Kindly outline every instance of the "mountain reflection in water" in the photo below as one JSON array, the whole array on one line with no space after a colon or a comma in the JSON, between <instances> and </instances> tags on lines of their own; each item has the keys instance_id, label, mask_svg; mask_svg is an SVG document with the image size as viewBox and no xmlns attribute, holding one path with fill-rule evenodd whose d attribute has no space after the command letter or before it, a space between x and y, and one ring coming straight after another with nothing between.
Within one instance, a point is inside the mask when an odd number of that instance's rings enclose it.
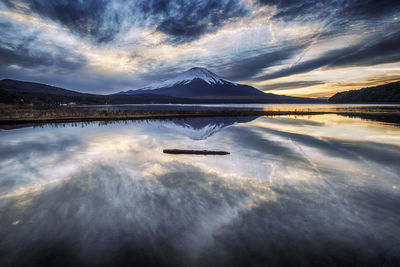
<instances>
[{"instance_id":1,"label":"mountain reflection in water","mask_svg":"<svg viewBox=\"0 0 400 267\"><path fill-rule=\"evenodd\" d=\"M172 266L308 266L313 265L368 266L395 265L400 263L400 179L400 128L377 122L330 114L299 118L287 117L202 118L160 121L144 121L98 126L89 123L85 128L68 126L62 127L24 128L0 132L0 257L0 266L41 266L46 264L56 266L142 266L149 265ZM208 149L229 151L231 155L223 156L166 155L161 150L169 147L188 149Z\"/></svg>"}]
</instances>

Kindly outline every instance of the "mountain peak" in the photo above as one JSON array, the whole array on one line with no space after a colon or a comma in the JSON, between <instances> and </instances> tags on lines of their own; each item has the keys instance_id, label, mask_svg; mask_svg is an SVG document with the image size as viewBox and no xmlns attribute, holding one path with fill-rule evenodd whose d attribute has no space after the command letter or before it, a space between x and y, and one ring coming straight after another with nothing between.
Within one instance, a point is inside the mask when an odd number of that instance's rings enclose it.
<instances>
[{"instance_id":1,"label":"mountain peak","mask_svg":"<svg viewBox=\"0 0 400 267\"><path fill-rule=\"evenodd\" d=\"M173 86L176 85L182 85L187 84L196 79L200 79L211 85L216 84L222 84L229 83L227 84L237 85L237 84L228 80L222 78L205 68L198 67L194 67L170 79L163 81L154 83L142 89L149 90Z\"/></svg>"},{"instance_id":2,"label":"mountain peak","mask_svg":"<svg viewBox=\"0 0 400 267\"><path fill-rule=\"evenodd\" d=\"M189 70L183 73L191 74L195 77L199 77L203 75L215 78L217 80L221 80L228 81L224 79L223 79L217 75L205 68L198 67L194 67Z\"/></svg>"},{"instance_id":3,"label":"mountain peak","mask_svg":"<svg viewBox=\"0 0 400 267\"><path fill-rule=\"evenodd\" d=\"M215 76L217 76L217 75L208 70L208 69L200 67L194 67L185 72L194 72L207 73L211 74Z\"/></svg>"}]
</instances>

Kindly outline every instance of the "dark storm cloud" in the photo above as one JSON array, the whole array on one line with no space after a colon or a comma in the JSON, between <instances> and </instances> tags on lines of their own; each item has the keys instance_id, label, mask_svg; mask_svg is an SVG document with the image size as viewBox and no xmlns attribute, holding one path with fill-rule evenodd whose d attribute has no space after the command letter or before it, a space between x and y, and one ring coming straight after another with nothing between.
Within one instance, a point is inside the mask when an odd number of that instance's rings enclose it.
<instances>
[{"instance_id":1,"label":"dark storm cloud","mask_svg":"<svg viewBox=\"0 0 400 267\"><path fill-rule=\"evenodd\" d=\"M276 12L273 16L273 19L291 20L300 18L303 19L309 19L318 15L322 12L327 16L332 9L331 4L336 1L328 1L306 0L301 1L293 0L259 0L258 3L262 5L273 6L277 8Z\"/></svg>"},{"instance_id":2,"label":"dark storm cloud","mask_svg":"<svg viewBox=\"0 0 400 267\"><path fill-rule=\"evenodd\" d=\"M76 70L80 68L86 64L85 58L71 55L67 58L65 56L67 52L64 48L58 47L56 53L52 54L47 53L43 51L36 50L32 51L33 50L28 49L22 45L18 45L12 49L6 48L0 46L0 70L5 70L3 69L10 65L16 65L19 67L41 69L53 70L62 72Z\"/></svg>"},{"instance_id":3,"label":"dark storm cloud","mask_svg":"<svg viewBox=\"0 0 400 267\"><path fill-rule=\"evenodd\" d=\"M106 16L109 1L101 0L97 0L81 1L77 0L65 1L24 0L24 2L29 6L30 10L23 10L28 14L32 12L55 21L67 27L72 31L90 38L94 38L99 43L110 41L119 32L119 16L117 13L113 16ZM5 3L10 7L17 9L20 9L18 2L9 0Z\"/></svg>"},{"instance_id":4,"label":"dark storm cloud","mask_svg":"<svg viewBox=\"0 0 400 267\"><path fill-rule=\"evenodd\" d=\"M3 73L7 72L7 68L11 65L15 65L19 68L34 69L40 69L40 71L63 72L67 72L79 69L87 63L86 58L81 55L71 53L66 49L60 46L53 45L51 50L43 50L43 43L33 33L27 36L23 36L20 29L8 23L0 23L0 29L3 33L0 37L0 69Z\"/></svg>"},{"instance_id":5,"label":"dark storm cloud","mask_svg":"<svg viewBox=\"0 0 400 267\"><path fill-rule=\"evenodd\" d=\"M395 0L387 0L383 1L377 0L353 0L349 1L345 1L343 10L339 11L339 15L345 16L351 19L357 18L362 19L370 20L379 18L391 14L395 14L400 12L400 6L399 1Z\"/></svg>"},{"instance_id":6,"label":"dark storm cloud","mask_svg":"<svg viewBox=\"0 0 400 267\"><path fill-rule=\"evenodd\" d=\"M265 80L278 78L308 72L322 67L329 68L355 66L369 66L379 64L395 62L400 60L400 32L396 32L386 37L384 36L374 36L374 40L365 40L354 45L348 47L327 51L319 57L301 63L275 72L258 77L255 79L260 81Z\"/></svg>"},{"instance_id":7,"label":"dark storm cloud","mask_svg":"<svg viewBox=\"0 0 400 267\"><path fill-rule=\"evenodd\" d=\"M189 20L185 18L181 20L179 20L169 19L164 21L159 25L157 29L162 32L172 35L172 36L191 37L191 36L196 37L204 33L207 28L207 26L204 22L203 24Z\"/></svg>"},{"instance_id":8,"label":"dark storm cloud","mask_svg":"<svg viewBox=\"0 0 400 267\"><path fill-rule=\"evenodd\" d=\"M256 55L248 57L244 54L241 55L241 58L228 64L224 65L222 71L219 73L224 77L236 80L243 80L250 79L255 76L261 72L266 68L273 66L285 60L289 59L304 49L308 43L300 41L297 45L294 45L286 47L281 47L274 51L269 51L265 53L257 53Z\"/></svg>"},{"instance_id":9,"label":"dark storm cloud","mask_svg":"<svg viewBox=\"0 0 400 267\"><path fill-rule=\"evenodd\" d=\"M215 31L225 23L228 19L241 17L249 12L249 8L240 2L240 0L214 0L201 2L199 1L181 1L177 0L165 1L160 0L154 1L142 0L128 3L118 0L111 1L101 0L90 0L82 1L76 0L62 1L25 0L24 2L29 6L29 10L25 10L26 13L32 12L55 21L68 28L72 31L86 38L93 40L98 43L107 43L114 40L117 34L130 28L124 28L124 24L141 26L145 25L167 34L170 38L167 40L174 43L182 43L194 40L203 34ZM20 9L16 2L7 0L6 4L11 8Z\"/></svg>"},{"instance_id":10,"label":"dark storm cloud","mask_svg":"<svg viewBox=\"0 0 400 267\"><path fill-rule=\"evenodd\" d=\"M171 36L170 40L175 43L193 40L205 33L212 32L222 26L228 19L241 17L247 14L249 10L237 0L229 0L223 1L213 0L211 1L206 1L202 2L198 1L190 2L192 1L187 1L183 4L175 6L177 9L176 16L164 19L158 26L156 29Z\"/></svg>"},{"instance_id":11,"label":"dark storm cloud","mask_svg":"<svg viewBox=\"0 0 400 267\"><path fill-rule=\"evenodd\" d=\"M300 1L296 0L258 0L257 3L261 5L275 6L277 10L272 19L277 19L289 21L295 19L304 20L315 19L320 20L329 17L332 19L339 21L343 20L355 20L364 19L369 20L379 18L383 16L387 16L389 14L394 14L400 10L399 2L395 0L384 1L376 0L368 0L364 1L358 0L329 0L325 1L311 0L304 0Z\"/></svg>"},{"instance_id":12,"label":"dark storm cloud","mask_svg":"<svg viewBox=\"0 0 400 267\"><path fill-rule=\"evenodd\" d=\"M12 28L12 24L7 22L0 22L0 27L1 31L8 30Z\"/></svg>"}]
</instances>

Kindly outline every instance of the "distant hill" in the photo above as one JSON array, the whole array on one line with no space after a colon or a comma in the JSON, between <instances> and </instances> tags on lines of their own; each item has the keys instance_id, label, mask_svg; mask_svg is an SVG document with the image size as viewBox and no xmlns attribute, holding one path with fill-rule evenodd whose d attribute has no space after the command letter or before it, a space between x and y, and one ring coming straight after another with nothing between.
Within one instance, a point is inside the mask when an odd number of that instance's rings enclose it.
<instances>
[{"instance_id":1,"label":"distant hill","mask_svg":"<svg viewBox=\"0 0 400 267\"><path fill-rule=\"evenodd\" d=\"M11 93L27 93L46 94L50 94L68 96L82 96L86 94L78 92L57 87L51 86L44 84L31 82L27 82L9 79L5 79L0 81L0 88Z\"/></svg>"},{"instance_id":2,"label":"distant hill","mask_svg":"<svg viewBox=\"0 0 400 267\"><path fill-rule=\"evenodd\" d=\"M175 103L183 100L177 98L166 96L147 94L140 94L132 96L118 95L101 95L82 93L57 87L50 86L45 84L26 82L16 80L6 79L0 81L0 103L13 104L49 105L51 106L70 103L81 104L94 104L98 105L109 104L130 104L153 103Z\"/></svg>"},{"instance_id":3,"label":"distant hill","mask_svg":"<svg viewBox=\"0 0 400 267\"><path fill-rule=\"evenodd\" d=\"M399 82L395 82L378 86L365 88L358 90L354 90L343 92L338 93L328 99L329 103L400 103L400 80Z\"/></svg>"},{"instance_id":4,"label":"distant hill","mask_svg":"<svg viewBox=\"0 0 400 267\"><path fill-rule=\"evenodd\" d=\"M81 104L94 104L98 105L111 104L206 104L204 103L213 104L234 103L238 104L255 103L320 103L323 101L318 99L283 96L272 94L266 94L250 86L237 86L233 85L235 90L231 92L236 92L243 90L248 94L244 95L234 93L231 95L226 95L229 91L228 87L220 88L222 93L213 96L191 97L188 95L166 95L162 94L158 91L148 90L138 90L133 93L126 92L122 93L107 95L102 95L83 93L58 87L51 86L44 84L20 81L8 79L0 80L0 103L15 104L23 104L44 105L51 106L70 103ZM203 81L196 80L192 85L196 84Z\"/></svg>"}]
</instances>

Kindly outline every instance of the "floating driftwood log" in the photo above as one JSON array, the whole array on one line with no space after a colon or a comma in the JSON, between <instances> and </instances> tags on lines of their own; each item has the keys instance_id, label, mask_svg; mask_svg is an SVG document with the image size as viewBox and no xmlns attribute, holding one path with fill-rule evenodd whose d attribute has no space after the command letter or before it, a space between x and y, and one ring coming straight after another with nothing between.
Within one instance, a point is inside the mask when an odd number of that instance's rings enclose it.
<instances>
[{"instance_id":1,"label":"floating driftwood log","mask_svg":"<svg viewBox=\"0 0 400 267\"><path fill-rule=\"evenodd\" d=\"M164 148L163 153L172 154L188 154L207 155L225 155L230 154L229 152L221 151L202 150L190 150L172 149L165 149Z\"/></svg>"}]
</instances>

